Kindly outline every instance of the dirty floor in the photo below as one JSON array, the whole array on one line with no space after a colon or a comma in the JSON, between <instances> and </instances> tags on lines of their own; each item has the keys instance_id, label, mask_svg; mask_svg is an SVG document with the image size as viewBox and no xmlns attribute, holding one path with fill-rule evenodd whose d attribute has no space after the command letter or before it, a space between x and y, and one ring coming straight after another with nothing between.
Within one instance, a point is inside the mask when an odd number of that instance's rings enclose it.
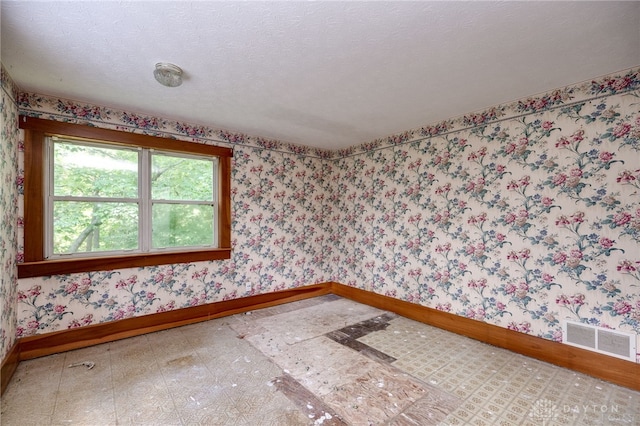
<instances>
[{"instance_id":1,"label":"dirty floor","mask_svg":"<svg viewBox=\"0 0 640 426\"><path fill-rule=\"evenodd\" d=\"M167 425L408 425L640 425L640 393L478 342L374 308L330 295L214 320L22 362L2 398L1 425L104 425L127 424ZM92 364L68 367L85 361Z\"/></svg>"}]
</instances>

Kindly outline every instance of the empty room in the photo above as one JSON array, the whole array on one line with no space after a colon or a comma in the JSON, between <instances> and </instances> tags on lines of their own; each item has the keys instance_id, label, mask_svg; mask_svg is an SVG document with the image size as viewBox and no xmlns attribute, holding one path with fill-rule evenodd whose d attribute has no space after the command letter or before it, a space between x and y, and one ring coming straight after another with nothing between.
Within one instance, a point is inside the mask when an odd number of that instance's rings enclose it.
<instances>
[{"instance_id":1,"label":"empty room","mask_svg":"<svg viewBox=\"0 0 640 426\"><path fill-rule=\"evenodd\" d=\"M348 1L282 2L170 1L1 1L0 289L1 423L5 425L578 425L640 425L640 2Z\"/></svg>"}]
</instances>

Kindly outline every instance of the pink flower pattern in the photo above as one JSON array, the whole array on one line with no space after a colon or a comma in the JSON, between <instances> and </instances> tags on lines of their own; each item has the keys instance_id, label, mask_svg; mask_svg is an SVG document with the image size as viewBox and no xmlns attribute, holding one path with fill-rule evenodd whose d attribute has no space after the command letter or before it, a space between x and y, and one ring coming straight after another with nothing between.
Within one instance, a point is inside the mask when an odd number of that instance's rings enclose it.
<instances>
[{"instance_id":1,"label":"pink flower pattern","mask_svg":"<svg viewBox=\"0 0 640 426\"><path fill-rule=\"evenodd\" d=\"M448 120L337 151L304 147L170 120L25 93L18 94L2 68L3 134L7 135L0 153L0 178L12 188L0 194L3 275L8 281L0 291L2 310L2 355L6 354L18 337L99 323L322 282L334 281L551 340L562 340L561 322L564 317L640 333L640 202L638 198L640 117L636 106L640 81L638 70ZM17 120L18 110L27 114L165 136L193 142L234 147L232 186L232 258L225 261L188 263L17 280L16 264L22 257L23 164Z\"/></svg>"}]
</instances>

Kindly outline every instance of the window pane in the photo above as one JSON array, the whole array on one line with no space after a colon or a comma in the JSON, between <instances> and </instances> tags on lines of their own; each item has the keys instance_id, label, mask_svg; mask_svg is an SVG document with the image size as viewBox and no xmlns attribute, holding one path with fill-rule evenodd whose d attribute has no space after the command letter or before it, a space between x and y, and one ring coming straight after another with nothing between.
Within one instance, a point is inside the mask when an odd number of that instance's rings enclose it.
<instances>
[{"instance_id":1,"label":"window pane","mask_svg":"<svg viewBox=\"0 0 640 426\"><path fill-rule=\"evenodd\" d=\"M59 196L112 197L121 198L136 198L138 193L138 152L129 150L95 147L66 142L54 141L54 195Z\"/></svg>"},{"instance_id":2,"label":"window pane","mask_svg":"<svg viewBox=\"0 0 640 426\"><path fill-rule=\"evenodd\" d=\"M134 203L101 203L66 201L54 201L53 253L57 254L108 251L119 250L138 250L138 205Z\"/></svg>"},{"instance_id":3,"label":"window pane","mask_svg":"<svg viewBox=\"0 0 640 426\"><path fill-rule=\"evenodd\" d=\"M213 201L213 181L214 163L213 159L199 159L157 154L152 154L152 174L151 178L152 198L158 200L176 200Z\"/></svg>"},{"instance_id":4,"label":"window pane","mask_svg":"<svg viewBox=\"0 0 640 426\"><path fill-rule=\"evenodd\" d=\"M207 245L214 245L213 236L213 221L214 215L213 206L209 205L160 204L155 202L152 208L152 244L153 248L198 246Z\"/></svg>"}]
</instances>

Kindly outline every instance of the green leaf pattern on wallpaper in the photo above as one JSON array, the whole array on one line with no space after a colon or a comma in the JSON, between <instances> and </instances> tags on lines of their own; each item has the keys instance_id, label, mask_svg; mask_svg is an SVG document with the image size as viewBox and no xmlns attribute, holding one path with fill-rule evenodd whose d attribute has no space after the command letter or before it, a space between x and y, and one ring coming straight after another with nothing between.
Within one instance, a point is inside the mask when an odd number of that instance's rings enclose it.
<instances>
[{"instance_id":1,"label":"green leaf pattern on wallpaper","mask_svg":"<svg viewBox=\"0 0 640 426\"><path fill-rule=\"evenodd\" d=\"M16 125L18 118L18 111L15 100L15 86L4 68L0 66L0 121L1 125L0 164L0 211L2 215L0 219L0 263L2 270L0 285L0 354L3 360L13 345L16 339L17 308L15 303L17 288L17 277L16 260L18 256L18 202L19 190L23 184L17 167L19 146L18 130Z\"/></svg>"},{"instance_id":2,"label":"green leaf pattern on wallpaper","mask_svg":"<svg viewBox=\"0 0 640 426\"><path fill-rule=\"evenodd\" d=\"M560 340L563 317L640 334L640 75L634 70L460 117L334 152L329 152L178 123L23 93L19 107L29 114L61 120L84 121L88 113L94 124L234 147L232 191L233 255L229 261L174 265L20 280L17 335L28 335L327 281L335 281L548 339ZM29 296L35 287L41 293L35 298Z\"/></svg>"}]
</instances>

